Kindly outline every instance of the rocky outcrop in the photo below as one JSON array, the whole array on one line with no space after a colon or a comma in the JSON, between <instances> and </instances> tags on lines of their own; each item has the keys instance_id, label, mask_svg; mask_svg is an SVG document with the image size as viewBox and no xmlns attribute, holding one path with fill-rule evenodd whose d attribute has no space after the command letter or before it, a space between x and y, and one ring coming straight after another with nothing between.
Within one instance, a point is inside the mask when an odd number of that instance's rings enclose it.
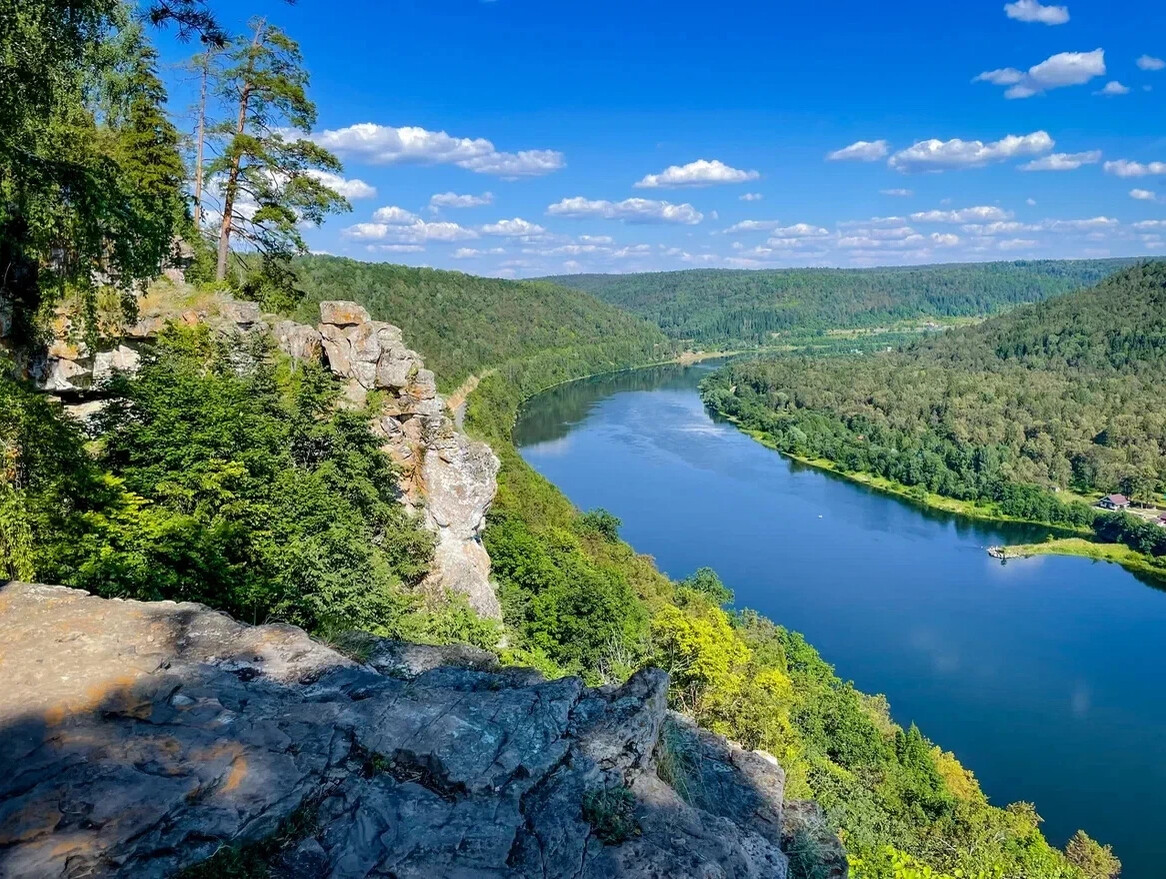
<instances>
[{"instance_id":1,"label":"rocky outcrop","mask_svg":"<svg viewBox=\"0 0 1166 879\"><path fill-rule=\"evenodd\" d=\"M124 876L159 878L213 858L200 876L222 875L225 851L244 847L276 877L438 879L677 877L785 878L788 860L779 847L784 777L776 763L689 728L666 711L666 675L646 669L618 688L587 689L575 678L546 682L532 671L499 669L490 655L467 648L425 648L361 636L350 640L348 657L286 625L248 627L199 605L106 600L61 587L9 583L0 594L0 875L13 879ZM677 754L694 783L678 785Z\"/></svg>"},{"instance_id":2,"label":"rocky outcrop","mask_svg":"<svg viewBox=\"0 0 1166 879\"><path fill-rule=\"evenodd\" d=\"M356 405L364 405L370 391L382 391L385 399L371 428L384 440L383 448L401 468L404 502L424 517L424 522L437 537L433 569L426 585L435 591L449 590L464 595L471 606L483 616L500 617L500 606L489 578L490 560L480 540L486 515L495 494L499 462L487 445L471 440L456 428L444 401L438 393L434 374L425 367L419 355L405 344L401 330L390 323L372 320L363 306L348 301L325 301L320 304L320 324L316 328L288 321L277 323L272 330L281 349L295 358L315 360L322 354L331 371L347 381L345 396Z\"/></svg>"}]
</instances>

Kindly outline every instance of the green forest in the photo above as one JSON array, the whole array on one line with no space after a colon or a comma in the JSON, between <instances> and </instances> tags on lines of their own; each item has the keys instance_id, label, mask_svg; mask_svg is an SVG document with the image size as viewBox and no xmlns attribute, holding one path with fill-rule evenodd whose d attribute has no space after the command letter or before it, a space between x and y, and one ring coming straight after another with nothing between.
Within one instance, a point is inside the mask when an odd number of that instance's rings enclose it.
<instances>
[{"instance_id":1,"label":"green forest","mask_svg":"<svg viewBox=\"0 0 1166 879\"><path fill-rule=\"evenodd\" d=\"M32 386L15 357L0 374L0 561L7 577L63 583L110 596L201 601L251 622L286 620L337 643L350 628L419 641L474 643L550 675L579 674L591 683L619 682L647 662L671 672L671 703L710 729L776 755L787 771L789 796L817 798L847 845L857 879L980 877L1109 879L1119 868L1111 853L1081 833L1062 851L1049 846L1033 805L990 806L971 773L917 729L896 726L885 699L856 692L799 635L732 604L731 587L707 569L674 583L619 538L619 522L601 510L582 513L522 461L509 437L521 401L562 380L669 359L682 332L666 331L593 298L549 284L482 280L459 274L305 257L300 228L348 205L319 181L340 164L305 138L316 117L305 63L293 38L263 19L237 37L221 33L197 3L167 0L140 18L115 0L80 0L67 6L35 1L4 7L5 37L21 50L4 56L0 87L0 292L12 306L11 350L44 343L45 322L70 303L94 343L107 329L99 314L132 320L138 298L168 263L176 235L194 250L187 278L196 290L258 298L271 313L305 315L322 298L356 299L375 317L399 324L448 389L472 374L482 379L468 403L468 428L491 443L504 464L485 536L505 610L502 624L481 620L456 599L426 599L411 588L429 571L433 540L397 503L397 471L366 429L371 412L341 407L339 381L322 368L293 363L264 340L217 336L204 327L169 326L146 353L138 373L116 377L107 390L114 401L88 431ZM182 149L150 41L154 28L168 26L202 41L192 67L220 85L230 112L200 120L199 131L218 139L214 158ZM1050 263L1039 278L1009 294L1005 277L972 295L953 285L946 314L973 313L1047 295L1069 281ZM851 294L840 288L801 316L812 326L836 320ZM225 205L213 223L189 194L214 182ZM1097 371L1100 380L1149 381L1128 364ZM813 879L812 860L794 842L793 875ZM1104 448L1131 460L1120 422ZM720 337L760 339L762 330L739 323ZM1101 453L1093 481L1121 467ZM1146 268L1146 289L1161 288L1160 269ZM888 313L867 305L865 321Z\"/></svg>"},{"instance_id":2,"label":"green forest","mask_svg":"<svg viewBox=\"0 0 1166 879\"><path fill-rule=\"evenodd\" d=\"M780 344L784 335L806 336L843 328L891 327L900 322L989 315L1096 283L1132 260L1048 260L861 269L700 270L622 275L570 275L547 279L586 292L657 324L669 337L701 347L723 350Z\"/></svg>"},{"instance_id":3,"label":"green forest","mask_svg":"<svg viewBox=\"0 0 1166 879\"><path fill-rule=\"evenodd\" d=\"M845 358L771 357L731 365L708 380L702 392L707 404L760 434L782 451L809 460L826 459L845 472L871 474L902 486L961 500L986 503L1000 516L1095 530L1099 537L1157 556L1166 555L1166 529L1129 515L1100 515L1088 502L1103 493L1122 492L1138 504L1158 505L1166 482L1166 407L1161 394L1161 370L1166 351L1166 263L1132 265L1090 289L1019 308L981 324L922 339L891 353Z\"/></svg>"}]
</instances>

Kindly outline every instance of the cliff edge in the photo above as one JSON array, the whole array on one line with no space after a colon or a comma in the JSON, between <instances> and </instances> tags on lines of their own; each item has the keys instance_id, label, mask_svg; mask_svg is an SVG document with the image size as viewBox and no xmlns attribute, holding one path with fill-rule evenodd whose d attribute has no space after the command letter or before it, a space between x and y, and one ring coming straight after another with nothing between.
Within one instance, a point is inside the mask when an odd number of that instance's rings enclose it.
<instances>
[{"instance_id":1,"label":"cliff edge","mask_svg":"<svg viewBox=\"0 0 1166 879\"><path fill-rule=\"evenodd\" d=\"M9 582L0 592L0 877L62 877L222 875L231 859L261 863L272 877L540 877L777 877L787 876L787 857L781 850L784 773L772 758L694 729L666 709L667 675L657 670L642 670L620 688L587 689L575 678L546 681L532 671L499 669L491 655L471 648L425 647L354 635L343 655L287 625L246 626L198 604L104 599L64 587Z\"/></svg>"}]
</instances>

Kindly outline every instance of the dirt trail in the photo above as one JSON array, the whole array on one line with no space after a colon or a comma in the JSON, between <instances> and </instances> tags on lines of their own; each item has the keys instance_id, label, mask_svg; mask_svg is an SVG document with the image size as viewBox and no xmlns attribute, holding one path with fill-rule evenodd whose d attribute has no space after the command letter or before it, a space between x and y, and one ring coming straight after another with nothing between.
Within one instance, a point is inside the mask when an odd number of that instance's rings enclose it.
<instances>
[{"instance_id":1,"label":"dirt trail","mask_svg":"<svg viewBox=\"0 0 1166 879\"><path fill-rule=\"evenodd\" d=\"M452 413L459 431L463 426L465 407L468 397L478 386L481 380L496 372L496 369L492 368L477 375L471 375L456 389L446 397L446 405Z\"/></svg>"}]
</instances>

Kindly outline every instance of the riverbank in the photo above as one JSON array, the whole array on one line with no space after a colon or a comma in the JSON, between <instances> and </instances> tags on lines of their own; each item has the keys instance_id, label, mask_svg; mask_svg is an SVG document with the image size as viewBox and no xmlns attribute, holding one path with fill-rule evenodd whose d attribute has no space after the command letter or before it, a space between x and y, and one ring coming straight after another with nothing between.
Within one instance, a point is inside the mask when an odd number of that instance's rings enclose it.
<instances>
[{"instance_id":1,"label":"riverbank","mask_svg":"<svg viewBox=\"0 0 1166 879\"><path fill-rule=\"evenodd\" d=\"M993 504L955 499L864 472L844 470L830 459L803 457L783 450L763 431L744 426L739 419L717 410L718 416L732 423L741 431L766 447L803 465L826 471L845 479L938 511L984 521L1013 524L1032 525L1049 528L1050 532L1065 535L1075 534L1086 535L1093 533L1087 528L1077 528L1006 515L999 512Z\"/></svg>"},{"instance_id":2,"label":"riverbank","mask_svg":"<svg viewBox=\"0 0 1166 879\"><path fill-rule=\"evenodd\" d=\"M1100 543L1081 538L1060 538L1041 543L1019 544L991 548L998 550L999 554L994 556L1004 560L1045 555L1061 555L1081 557L1118 564L1132 573L1149 576L1166 585L1166 563L1158 561L1153 557L1138 552L1122 544Z\"/></svg>"}]
</instances>

